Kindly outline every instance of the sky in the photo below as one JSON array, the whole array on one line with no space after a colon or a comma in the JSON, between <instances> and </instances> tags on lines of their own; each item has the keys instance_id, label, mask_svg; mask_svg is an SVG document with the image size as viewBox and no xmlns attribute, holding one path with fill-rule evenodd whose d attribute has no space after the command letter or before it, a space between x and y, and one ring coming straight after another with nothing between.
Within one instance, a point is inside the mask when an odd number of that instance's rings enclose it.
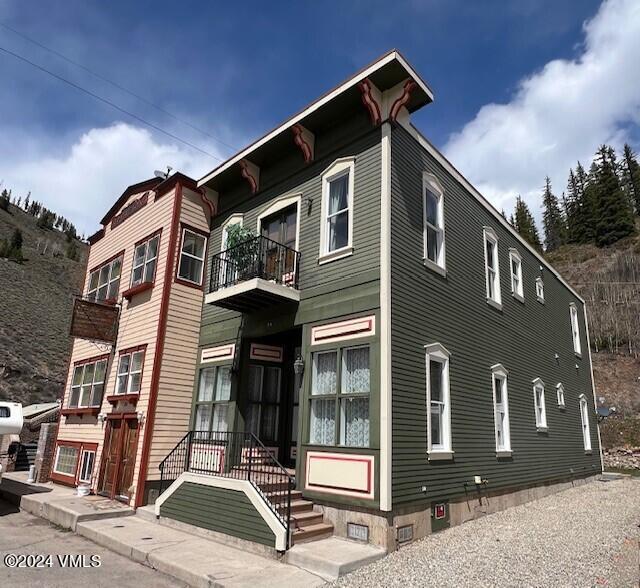
<instances>
[{"instance_id":1,"label":"sky","mask_svg":"<svg viewBox=\"0 0 640 588\"><path fill-rule=\"evenodd\" d=\"M412 121L495 206L511 213L517 193L522 195L540 220L540 192L548 174L558 195L565 187L568 170L578 160L588 163L599 144L607 142L619 147L627 141L640 152L640 3L636 0L486 0L477 3L464 0L362 0L334 2L198 2L65 0L56 2L0 0L0 182L24 198L27 192L73 221L87 235L99 228L99 220L127 185L141 181L167 166L199 178L240 149L391 48L399 49L435 92L435 102L415 114ZM17 55L117 105L120 111L20 59Z\"/></svg>"}]
</instances>

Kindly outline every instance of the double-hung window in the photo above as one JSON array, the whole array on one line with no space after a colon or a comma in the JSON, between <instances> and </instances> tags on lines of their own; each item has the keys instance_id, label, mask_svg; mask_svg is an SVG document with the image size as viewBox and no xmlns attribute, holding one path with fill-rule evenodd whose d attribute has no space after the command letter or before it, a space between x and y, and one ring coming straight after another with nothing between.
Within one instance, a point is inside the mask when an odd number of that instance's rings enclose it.
<instances>
[{"instance_id":1,"label":"double-hung window","mask_svg":"<svg viewBox=\"0 0 640 588\"><path fill-rule=\"evenodd\" d=\"M335 258L350 254L352 250L353 216L354 182L354 158L344 158L336 161L322 176L322 204L321 209L322 223L320 237L320 256L319 261L329 261Z\"/></svg>"},{"instance_id":2,"label":"double-hung window","mask_svg":"<svg viewBox=\"0 0 640 588\"><path fill-rule=\"evenodd\" d=\"M495 305L501 306L500 276L499 273L498 247L498 238L494 230L485 226L484 231L485 275L486 273L486 293L487 301Z\"/></svg>"},{"instance_id":3,"label":"double-hung window","mask_svg":"<svg viewBox=\"0 0 640 588\"><path fill-rule=\"evenodd\" d=\"M90 272L87 294L88 300L97 302L104 301L116 301L119 291L120 280L122 265L122 255L119 256L102 265L102 266Z\"/></svg>"},{"instance_id":4,"label":"double-hung window","mask_svg":"<svg viewBox=\"0 0 640 588\"><path fill-rule=\"evenodd\" d=\"M584 447L585 451L591 451L591 442L589 420L589 415L588 404L585 396L581 395L579 399L579 405L580 409L582 430Z\"/></svg>"},{"instance_id":5,"label":"double-hung window","mask_svg":"<svg viewBox=\"0 0 640 588\"><path fill-rule=\"evenodd\" d=\"M72 378L71 389L68 405L69 408L93 408L101 406L103 397L107 359L102 357L101 359L91 360L75 365Z\"/></svg>"},{"instance_id":6,"label":"double-hung window","mask_svg":"<svg viewBox=\"0 0 640 588\"><path fill-rule=\"evenodd\" d=\"M55 480L71 484L84 483L92 484L93 476L96 459L97 444L72 441L58 441L56 446L51 477Z\"/></svg>"},{"instance_id":7,"label":"double-hung window","mask_svg":"<svg viewBox=\"0 0 640 588\"><path fill-rule=\"evenodd\" d=\"M579 325L578 312L575 303L570 303L570 314L572 334L573 343L574 351L576 355L581 355L581 347Z\"/></svg>"},{"instance_id":8,"label":"double-hung window","mask_svg":"<svg viewBox=\"0 0 640 588\"><path fill-rule=\"evenodd\" d=\"M546 431L547 429L546 411L545 402L545 388L544 383L540 378L536 378L533 382L534 402L534 406L537 431Z\"/></svg>"},{"instance_id":9,"label":"double-hung window","mask_svg":"<svg viewBox=\"0 0 640 588\"><path fill-rule=\"evenodd\" d=\"M315 352L313 356L311 391L310 429L309 438L311 444L324 445L336 445L338 439L341 446L356 447L368 447L370 443L369 401L371 388L370 357L370 346L356 346L327 351Z\"/></svg>"},{"instance_id":10,"label":"double-hung window","mask_svg":"<svg viewBox=\"0 0 640 588\"><path fill-rule=\"evenodd\" d=\"M565 407L564 388L562 383L558 383L556 387L557 395L557 401L558 405L561 409Z\"/></svg>"},{"instance_id":11,"label":"double-hung window","mask_svg":"<svg viewBox=\"0 0 640 588\"><path fill-rule=\"evenodd\" d=\"M54 473L60 474L66 476L75 476L77 467L79 448L75 446L58 445L53 469Z\"/></svg>"},{"instance_id":12,"label":"double-hung window","mask_svg":"<svg viewBox=\"0 0 640 588\"><path fill-rule=\"evenodd\" d=\"M517 250L511 248L509 251L510 271L511 277L511 290L514 297L520 301L524 301L524 296L522 274L522 260L520 255Z\"/></svg>"},{"instance_id":13,"label":"double-hung window","mask_svg":"<svg viewBox=\"0 0 640 588\"><path fill-rule=\"evenodd\" d=\"M154 281L158 255L158 250L160 235L156 235L135 246L131 280L131 287L144 283L151 283Z\"/></svg>"},{"instance_id":14,"label":"double-hung window","mask_svg":"<svg viewBox=\"0 0 640 588\"><path fill-rule=\"evenodd\" d=\"M507 375L507 370L499 364L492 367L493 398L494 402L494 414L496 445L496 450L498 454L506 454L511 451L510 438L510 430L508 400Z\"/></svg>"},{"instance_id":15,"label":"double-hung window","mask_svg":"<svg viewBox=\"0 0 640 588\"><path fill-rule=\"evenodd\" d=\"M95 463L96 451L92 449L83 449L81 456L80 467L78 475L78 481L85 483L89 483L91 482L94 465Z\"/></svg>"},{"instance_id":16,"label":"double-hung window","mask_svg":"<svg viewBox=\"0 0 640 588\"><path fill-rule=\"evenodd\" d=\"M426 359L427 415L427 435L429 458L434 459L438 457L450 458L452 454L450 407L449 364L450 353L438 343L425 346Z\"/></svg>"},{"instance_id":17,"label":"double-hung window","mask_svg":"<svg viewBox=\"0 0 640 588\"><path fill-rule=\"evenodd\" d=\"M544 303L544 283L541 277L537 277L539 278L536 278L535 286L536 290L536 295L538 302Z\"/></svg>"},{"instance_id":18,"label":"double-hung window","mask_svg":"<svg viewBox=\"0 0 640 588\"><path fill-rule=\"evenodd\" d=\"M183 228L178 271L177 278L199 286L202 284L207 241L206 237L187 228Z\"/></svg>"},{"instance_id":19,"label":"double-hung window","mask_svg":"<svg viewBox=\"0 0 640 588\"><path fill-rule=\"evenodd\" d=\"M118 367L116 389L116 394L136 394L140 392L145 350L139 350L124 351L120 356Z\"/></svg>"},{"instance_id":20,"label":"double-hung window","mask_svg":"<svg viewBox=\"0 0 640 588\"><path fill-rule=\"evenodd\" d=\"M438 182L431 174L425 173L423 176L423 209L424 231L424 257L426 265L434 269L445 270L445 243L444 220L444 203L443 192Z\"/></svg>"},{"instance_id":21,"label":"double-hung window","mask_svg":"<svg viewBox=\"0 0 640 588\"><path fill-rule=\"evenodd\" d=\"M231 392L231 365L226 365L201 368L196 404L194 423L194 430L201 431L226 432L229 426L228 417L228 408Z\"/></svg>"}]
</instances>

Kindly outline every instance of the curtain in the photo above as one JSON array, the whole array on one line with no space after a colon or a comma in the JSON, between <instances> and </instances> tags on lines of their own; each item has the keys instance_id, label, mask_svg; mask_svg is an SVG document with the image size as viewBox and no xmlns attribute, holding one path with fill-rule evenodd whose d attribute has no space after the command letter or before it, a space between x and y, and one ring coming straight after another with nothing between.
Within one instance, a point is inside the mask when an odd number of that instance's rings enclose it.
<instances>
[{"instance_id":1,"label":"curtain","mask_svg":"<svg viewBox=\"0 0 640 588\"><path fill-rule=\"evenodd\" d=\"M367 347L347 349L344 352L344 363L343 386L342 393L346 394L361 393L369 393L370 389L369 349Z\"/></svg>"},{"instance_id":2,"label":"curtain","mask_svg":"<svg viewBox=\"0 0 640 588\"><path fill-rule=\"evenodd\" d=\"M211 405L207 404L197 406L194 426L196 431L208 431L209 427L211 412Z\"/></svg>"},{"instance_id":3,"label":"curtain","mask_svg":"<svg viewBox=\"0 0 640 588\"><path fill-rule=\"evenodd\" d=\"M369 397L342 398L342 443L347 446L358 447L369 447Z\"/></svg>"},{"instance_id":4,"label":"curtain","mask_svg":"<svg viewBox=\"0 0 640 588\"><path fill-rule=\"evenodd\" d=\"M329 235L328 250L333 251L347 245L348 241L348 187L349 175L346 174L330 182L329 195L329 200L327 209L327 213L329 221Z\"/></svg>"},{"instance_id":5,"label":"curtain","mask_svg":"<svg viewBox=\"0 0 640 588\"><path fill-rule=\"evenodd\" d=\"M310 441L312 444L325 445L331 445L335 444L335 399L314 399L311 403L311 424Z\"/></svg>"},{"instance_id":6,"label":"curtain","mask_svg":"<svg viewBox=\"0 0 640 588\"><path fill-rule=\"evenodd\" d=\"M327 353L317 353L314 357L314 374L312 390L312 395L321 395L336 394L337 390L337 352L329 352Z\"/></svg>"},{"instance_id":7,"label":"curtain","mask_svg":"<svg viewBox=\"0 0 640 588\"><path fill-rule=\"evenodd\" d=\"M219 367L217 377L215 399L217 401L225 401L230 399L231 379L230 367Z\"/></svg>"},{"instance_id":8,"label":"curtain","mask_svg":"<svg viewBox=\"0 0 640 588\"><path fill-rule=\"evenodd\" d=\"M198 401L211 401L213 398L213 388L215 376L215 368L209 368L201 370L199 387L198 394Z\"/></svg>"}]
</instances>

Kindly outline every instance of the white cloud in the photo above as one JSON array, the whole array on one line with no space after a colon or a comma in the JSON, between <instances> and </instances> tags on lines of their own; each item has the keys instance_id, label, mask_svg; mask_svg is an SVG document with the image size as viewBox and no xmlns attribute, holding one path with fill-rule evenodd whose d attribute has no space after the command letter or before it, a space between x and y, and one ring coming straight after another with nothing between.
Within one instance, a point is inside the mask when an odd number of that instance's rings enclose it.
<instances>
[{"instance_id":1,"label":"white cloud","mask_svg":"<svg viewBox=\"0 0 640 588\"><path fill-rule=\"evenodd\" d=\"M157 142L147 130L123 123L118 123L105 128L94 128L80 136L75 143L60 156L55 157L38 152L33 137L25 137L23 143L28 149L14 149L2 155L6 164L2 178L6 186L12 189L14 194L23 196L30 190L34 198L43 202L45 206L65 216L77 226L80 232L90 234L99 228L99 220L128 185L142 181L152 176L155 169L164 169L167 165L197 179L216 166L218 161L190 149ZM47 144L46 151L50 153L53 146ZM205 149L217 155L212 146Z\"/></svg>"},{"instance_id":2,"label":"white cloud","mask_svg":"<svg viewBox=\"0 0 640 588\"><path fill-rule=\"evenodd\" d=\"M584 41L579 57L573 60L555 60L548 63L538 72L521 81L512 99L506 104L488 104L481 108L476 117L450 138L444 149L448 157L498 209L512 210L516 194L521 193L539 219L540 215L540 195L545 175L551 176L555 192L559 194L565 189L568 171L578 159L588 164L599 144L606 142L618 146L625 140L629 126L640 122L640 77L638 70L640 59L640 3L636 0L609 0L604 2L595 16L584 24Z\"/></svg>"}]
</instances>

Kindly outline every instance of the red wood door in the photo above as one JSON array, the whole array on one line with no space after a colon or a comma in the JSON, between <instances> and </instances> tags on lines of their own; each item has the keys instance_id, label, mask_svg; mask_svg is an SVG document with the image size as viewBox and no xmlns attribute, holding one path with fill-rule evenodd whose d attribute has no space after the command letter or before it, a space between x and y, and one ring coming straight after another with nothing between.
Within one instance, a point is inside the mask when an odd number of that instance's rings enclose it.
<instances>
[{"instance_id":1,"label":"red wood door","mask_svg":"<svg viewBox=\"0 0 640 588\"><path fill-rule=\"evenodd\" d=\"M120 446L120 440L123 421L119 419L109 419L106 425L105 438L103 448L101 463L100 479L98 487L98 492L110 497L114 496L115 483L118 469Z\"/></svg>"},{"instance_id":2,"label":"red wood door","mask_svg":"<svg viewBox=\"0 0 640 588\"><path fill-rule=\"evenodd\" d=\"M126 419L122 431L122 446L119 473L115 489L115 493L117 498L129 500L132 493L131 487L133 480L138 434L138 421L135 419Z\"/></svg>"},{"instance_id":3,"label":"red wood door","mask_svg":"<svg viewBox=\"0 0 640 588\"><path fill-rule=\"evenodd\" d=\"M100 482L98 488L99 493L108 497L126 501L130 500L133 479L138 437L138 422L136 418L122 419L108 419L106 429L101 464Z\"/></svg>"}]
</instances>

